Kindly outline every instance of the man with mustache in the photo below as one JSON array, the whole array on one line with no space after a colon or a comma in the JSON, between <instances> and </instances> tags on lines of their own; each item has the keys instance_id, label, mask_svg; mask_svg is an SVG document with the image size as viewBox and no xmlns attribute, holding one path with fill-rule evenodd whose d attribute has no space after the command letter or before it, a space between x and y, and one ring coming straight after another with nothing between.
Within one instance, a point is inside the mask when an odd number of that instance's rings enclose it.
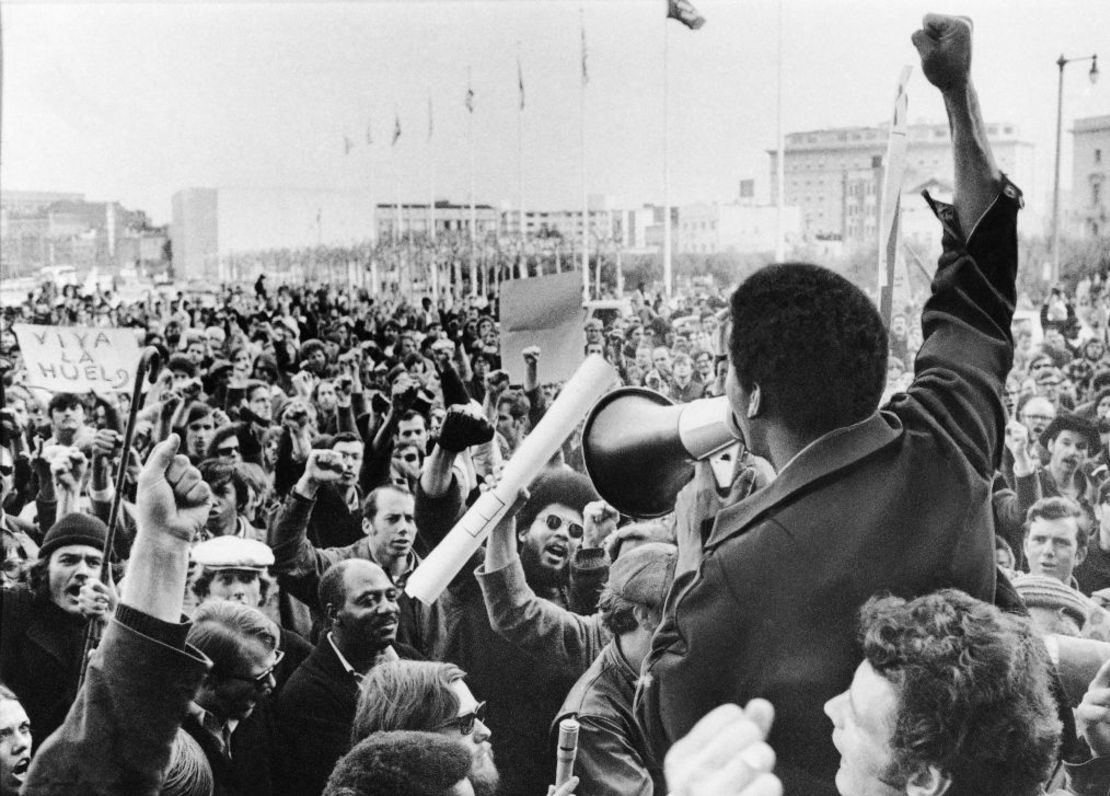
<instances>
[{"instance_id":1,"label":"man with mustache","mask_svg":"<svg viewBox=\"0 0 1110 796\"><path fill-rule=\"evenodd\" d=\"M1015 469L1016 490L1027 505L1042 497L1066 497L1078 504L1083 510L1082 522L1085 530L1096 526L1093 504L1097 487L1087 475L1083 467L1089 456L1099 451L1100 441L1096 427L1084 418L1071 414L1060 414L1052 420L1039 438L1049 457L1047 465L1028 475L1020 475L1021 469Z\"/></svg>"},{"instance_id":2,"label":"man with mustache","mask_svg":"<svg viewBox=\"0 0 1110 796\"><path fill-rule=\"evenodd\" d=\"M77 686L77 659L82 648L81 641L89 616L108 621L116 598L97 578L108 530L104 523L88 514L72 513L61 518L45 535L36 564L32 565L29 587L21 586L0 592L0 679L18 695L39 737L45 738L61 724L76 694Z\"/></svg>"},{"instance_id":3,"label":"man with mustache","mask_svg":"<svg viewBox=\"0 0 1110 796\"><path fill-rule=\"evenodd\" d=\"M486 722L485 702L479 702L464 681L465 673L452 663L400 661L376 667L363 683L350 737L355 743L384 732L404 730L437 733L460 743L470 755L471 761L467 778L476 796L497 796L500 778L490 741L492 733Z\"/></svg>"}]
</instances>

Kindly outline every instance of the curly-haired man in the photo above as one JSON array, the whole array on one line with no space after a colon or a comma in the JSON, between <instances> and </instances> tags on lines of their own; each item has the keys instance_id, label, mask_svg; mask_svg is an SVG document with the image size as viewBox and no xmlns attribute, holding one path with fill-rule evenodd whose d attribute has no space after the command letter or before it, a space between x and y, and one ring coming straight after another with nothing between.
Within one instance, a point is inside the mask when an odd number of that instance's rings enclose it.
<instances>
[{"instance_id":1,"label":"curly-haired man","mask_svg":"<svg viewBox=\"0 0 1110 796\"><path fill-rule=\"evenodd\" d=\"M834 723L833 742L842 758L835 782L841 795L906 793L990 796L1033 796L1041 791L1055 760L1062 729L1050 688L1051 662L1046 647L1037 641L1027 621L949 588L909 601L894 597L872 598L861 610L860 634L864 656L848 689L826 703L825 711Z\"/></svg>"}]
</instances>

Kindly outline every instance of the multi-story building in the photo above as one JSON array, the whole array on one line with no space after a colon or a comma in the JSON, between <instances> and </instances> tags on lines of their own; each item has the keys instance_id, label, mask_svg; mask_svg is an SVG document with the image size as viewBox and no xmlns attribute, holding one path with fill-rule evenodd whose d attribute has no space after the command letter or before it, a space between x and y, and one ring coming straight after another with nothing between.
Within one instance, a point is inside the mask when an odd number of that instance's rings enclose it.
<instances>
[{"instance_id":1,"label":"multi-story building","mask_svg":"<svg viewBox=\"0 0 1110 796\"><path fill-rule=\"evenodd\" d=\"M810 238L852 239L867 240L870 214L868 207L881 192L881 178L875 194L870 193L876 168L880 169L886 153L889 130L887 126L849 127L791 133L786 135L784 145L784 188L785 204L801 207L803 231ZM953 173L948 124L911 124L907 130L907 160L903 186L919 184L934 178L951 183ZM1020 139L1016 125L1008 123L987 124L987 132L998 166L1020 185L1027 196L1039 195L1034 180L1034 145ZM770 149L771 203L777 203L777 152Z\"/></svg>"},{"instance_id":2,"label":"multi-story building","mask_svg":"<svg viewBox=\"0 0 1110 796\"><path fill-rule=\"evenodd\" d=\"M284 266L311 264L311 256L304 253L318 247L353 247L374 239L376 211L368 191L346 191L329 189L222 186L185 188L172 196L173 213L172 230L174 272L178 279L215 282L252 275L266 268L273 258L267 259L261 254L267 252L278 258ZM237 257L239 270L233 272L228 266Z\"/></svg>"},{"instance_id":3,"label":"multi-story building","mask_svg":"<svg viewBox=\"0 0 1110 796\"><path fill-rule=\"evenodd\" d=\"M175 278L183 280L217 280L219 276L218 258L219 254L218 191L212 188L187 188L172 195L172 215L171 232Z\"/></svg>"},{"instance_id":4,"label":"multi-story building","mask_svg":"<svg viewBox=\"0 0 1110 796\"><path fill-rule=\"evenodd\" d=\"M81 193L69 192L25 191L0 191L0 210L18 216L29 216L39 214L46 210L49 206L57 202L85 202L85 195Z\"/></svg>"},{"instance_id":5,"label":"multi-story building","mask_svg":"<svg viewBox=\"0 0 1110 796\"><path fill-rule=\"evenodd\" d=\"M1061 229L1082 237L1095 237L1110 233L1110 199L1107 195L1110 186L1107 182L1108 169L1110 165L1110 115L1076 119L1072 130L1073 140L1073 171L1071 184L1070 209L1062 215Z\"/></svg>"},{"instance_id":6,"label":"multi-story building","mask_svg":"<svg viewBox=\"0 0 1110 796\"><path fill-rule=\"evenodd\" d=\"M561 210L524 210L524 233L526 237L535 238L561 237L569 241L581 241L583 232L583 208ZM591 245L603 242L622 241L626 238L623 231L626 212L617 207L613 197L599 194L590 194L587 199L588 222ZM500 234L509 238L519 238L521 231L521 220L519 208L504 207L501 213L501 226Z\"/></svg>"},{"instance_id":7,"label":"multi-story building","mask_svg":"<svg viewBox=\"0 0 1110 796\"><path fill-rule=\"evenodd\" d=\"M144 212L125 209L115 201L99 202L86 201L83 194L67 192L7 191L0 194L0 241L5 274L31 273L45 266L70 265L83 272L94 267L107 270L160 259L165 237L164 230L151 227ZM148 258L155 251L156 256Z\"/></svg>"},{"instance_id":8,"label":"multi-story building","mask_svg":"<svg viewBox=\"0 0 1110 796\"><path fill-rule=\"evenodd\" d=\"M680 207L676 251L685 254L744 253L773 252L776 247L778 224L778 210L775 206L733 203L699 203ZM789 247L799 240L801 229L801 215L798 207L783 207L784 239Z\"/></svg>"},{"instance_id":9,"label":"multi-story building","mask_svg":"<svg viewBox=\"0 0 1110 796\"><path fill-rule=\"evenodd\" d=\"M426 203L377 204L375 213L377 234L380 240L385 241L412 236L419 238L427 235L430 225L434 224L437 237L445 235L469 235L471 217L469 204L456 204L446 200L436 200L433 209ZM503 215L489 204L475 204L475 233L477 240L499 235Z\"/></svg>"}]
</instances>

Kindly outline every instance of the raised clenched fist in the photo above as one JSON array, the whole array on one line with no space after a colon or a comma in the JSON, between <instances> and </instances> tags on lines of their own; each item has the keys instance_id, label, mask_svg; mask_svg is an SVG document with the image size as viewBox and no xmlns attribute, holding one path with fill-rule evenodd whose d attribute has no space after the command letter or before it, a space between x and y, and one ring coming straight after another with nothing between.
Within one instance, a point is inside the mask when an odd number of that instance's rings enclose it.
<instances>
[{"instance_id":1,"label":"raised clenched fist","mask_svg":"<svg viewBox=\"0 0 1110 796\"><path fill-rule=\"evenodd\" d=\"M970 79L972 48L972 23L970 18L929 14L924 17L922 27L912 35L911 39L921 58L922 69L927 79L942 92L961 89L967 86Z\"/></svg>"},{"instance_id":2,"label":"raised clenched fist","mask_svg":"<svg viewBox=\"0 0 1110 796\"><path fill-rule=\"evenodd\" d=\"M154 447L139 476L136 503L136 520L140 530L149 533L167 533L185 541L191 541L207 520L212 494L208 485L202 478L198 469L190 464L188 457L178 453L180 438L172 433L166 440Z\"/></svg>"}]
</instances>

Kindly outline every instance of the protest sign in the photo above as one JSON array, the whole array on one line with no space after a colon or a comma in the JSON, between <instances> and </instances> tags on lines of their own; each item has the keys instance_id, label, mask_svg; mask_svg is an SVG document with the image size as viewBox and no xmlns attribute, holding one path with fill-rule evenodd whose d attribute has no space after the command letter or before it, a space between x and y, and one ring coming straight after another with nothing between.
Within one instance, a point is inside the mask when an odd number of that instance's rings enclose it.
<instances>
[{"instance_id":1,"label":"protest sign","mask_svg":"<svg viewBox=\"0 0 1110 796\"><path fill-rule=\"evenodd\" d=\"M585 312L582 306L582 272L568 272L523 280L502 282L500 299L501 327L500 331L502 368L510 375L513 384L522 384L524 375L523 349L530 346L540 346L539 378L542 383L565 381L573 375L584 359L585 337L583 327Z\"/></svg>"},{"instance_id":2,"label":"protest sign","mask_svg":"<svg viewBox=\"0 0 1110 796\"><path fill-rule=\"evenodd\" d=\"M12 328L17 337L27 373L27 385L58 392L93 392L126 391L131 389L139 359L139 345L132 329L14 324Z\"/></svg>"}]
</instances>

